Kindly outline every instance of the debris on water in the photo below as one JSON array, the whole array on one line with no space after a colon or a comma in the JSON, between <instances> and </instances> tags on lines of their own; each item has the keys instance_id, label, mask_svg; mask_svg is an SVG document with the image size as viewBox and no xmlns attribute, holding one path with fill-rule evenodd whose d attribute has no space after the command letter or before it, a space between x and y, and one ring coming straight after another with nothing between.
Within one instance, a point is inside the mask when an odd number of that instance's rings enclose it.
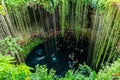
<instances>
[{"instance_id":1,"label":"debris on water","mask_svg":"<svg viewBox=\"0 0 120 80\"><path fill-rule=\"evenodd\" d=\"M74 41L71 42L74 43Z\"/></svg>"},{"instance_id":2,"label":"debris on water","mask_svg":"<svg viewBox=\"0 0 120 80\"><path fill-rule=\"evenodd\" d=\"M73 60L74 60L75 54L76 53L71 53L69 56L70 59Z\"/></svg>"},{"instance_id":3,"label":"debris on water","mask_svg":"<svg viewBox=\"0 0 120 80\"><path fill-rule=\"evenodd\" d=\"M69 45L72 47L72 44Z\"/></svg>"},{"instance_id":4,"label":"debris on water","mask_svg":"<svg viewBox=\"0 0 120 80\"><path fill-rule=\"evenodd\" d=\"M70 39L70 36L68 36L68 39Z\"/></svg>"},{"instance_id":5,"label":"debris on water","mask_svg":"<svg viewBox=\"0 0 120 80\"><path fill-rule=\"evenodd\" d=\"M60 78L61 77L65 76L65 73L69 70L74 68L75 69L76 69L76 65L81 64L84 62L82 61L86 61L87 52L86 48L87 49L88 45L86 46L83 46L84 44L86 45L86 43L89 44L86 42L84 42L81 47L80 43L82 42L77 42L79 43L75 44L76 42L75 38L72 38L71 35L68 35L64 34L67 35L63 38L62 36L57 37L57 40L54 39L56 38L48 38L51 40L46 41L46 42L35 47L27 57L26 60L26 64L29 65L29 66L34 68L36 64L45 65L47 65L48 69L54 68L52 69L56 70L56 76L57 74ZM51 41L55 41L56 42L51 42ZM68 37L70 38L68 41ZM83 54L78 54L81 53Z\"/></svg>"},{"instance_id":6,"label":"debris on water","mask_svg":"<svg viewBox=\"0 0 120 80\"><path fill-rule=\"evenodd\" d=\"M60 48L57 48L57 50L60 50Z\"/></svg>"},{"instance_id":7,"label":"debris on water","mask_svg":"<svg viewBox=\"0 0 120 80\"><path fill-rule=\"evenodd\" d=\"M82 49L80 51L82 54L84 50Z\"/></svg>"},{"instance_id":8,"label":"debris on water","mask_svg":"<svg viewBox=\"0 0 120 80\"><path fill-rule=\"evenodd\" d=\"M75 50L78 51L80 51L78 50L80 49L75 47Z\"/></svg>"},{"instance_id":9,"label":"debris on water","mask_svg":"<svg viewBox=\"0 0 120 80\"><path fill-rule=\"evenodd\" d=\"M78 62L78 59L77 59L72 62L75 64L79 63Z\"/></svg>"},{"instance_id":10,"label":"debris on water","mask_svg":"<svg viewBox=\"0 0 120 80\"><path fill-rule=\"evenodd\" d=\"M62 44L60 44L60 47L62 47Z\"/></svg>"},{"instance_id":11,"label":"debris on water","mask_svg":"<svg viewBox=\"0 0 120 80\"><path fill-rule=\"evenodd\" d=\"M68 49L70 49L70 46L67 46Z\"/></svg>"},{"instance_id":12,"label":"debris on water","mask_svg":"<svg viewBox=\"0 0 120 80\"><path fill-rule=\"evenodd\" d=\"M37 50L36 49L36 53L40 55L42 51L41 49Z\"/></svg>"},{"instance_id":13,"label":"debris on water","mask_svg":"<svg viewBox=\"0 0 120 80\"><path fill-rule=\"evenodd\" d=\"M72 45L73 48L76 46Z\"/></svg>"}]
</instances>

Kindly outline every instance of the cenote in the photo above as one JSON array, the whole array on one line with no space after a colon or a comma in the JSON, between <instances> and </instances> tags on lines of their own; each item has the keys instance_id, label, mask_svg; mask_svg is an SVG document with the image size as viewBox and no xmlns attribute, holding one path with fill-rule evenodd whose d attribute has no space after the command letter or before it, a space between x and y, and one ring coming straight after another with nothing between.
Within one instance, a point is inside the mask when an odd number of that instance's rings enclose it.
<instances>
[{"instance_id":1,"label":"cenote","mask_svg":"<svg viewBox=\"0 0 120 80\"><path fill-rule=\"evenodd\" d=\"M49 69L53 68L56 72L56 75L59 77L64 77L65 73L69 70L72 69L76 70L77 69L79 64L82 64L87 61L87 56L89 44L89 40L87 38L83 38L82 40L82 38L78 41L76 40L74 36L71 32L67 32L63 38L61 35L59 35L52 37L49 38L44 42L33 48L33 49L27 57L26 60L26 64L31 67L35 68L35 65L39 64L40 65L47 65L48 70Z\"/></svg>"},{"instance_id":2,"label":"cenote","mask_svg":"<svg viewBox=\"0 0 120 80\"><path fill-rule=\"evenodd\" d=\"M0 80L120 80L120 0L0 0Z\"/></svg>"}]
</instances>

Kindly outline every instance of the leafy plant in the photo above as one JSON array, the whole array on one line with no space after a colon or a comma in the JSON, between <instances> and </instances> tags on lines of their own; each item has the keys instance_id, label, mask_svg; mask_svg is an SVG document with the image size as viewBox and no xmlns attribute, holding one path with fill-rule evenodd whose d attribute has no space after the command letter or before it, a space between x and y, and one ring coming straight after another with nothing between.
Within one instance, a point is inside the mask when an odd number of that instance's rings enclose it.
<instances>
[{"instance_id":1,"label":"leafy plant","mask_svg":"<svg viewBox=\"0 0 120 80\"><path fill-rule=\"evenodd\" d=\"M5 54L9 54L14 55L20 53L22 53L22 49L18 43L17 44L17 39L15 38L6 37L6 38L0 41L0 53Z\"/></svg>"},{"instance_id":2,"label":"leafy plant","mask_svg":"<svg viewBox=\"0 0 120 80\"><path fill-rule=\"evenodd\" d=\"M21 46L23 50L23 52L22 52L25 58L27 56L33 48L44 41L44 40L36 38L34 39L30 40L32 41L27 42L27 44L25 43L24 42Z\"/></svg>"},{"instance_id":3,"label":"leafy plant","mask_svg":"<svg viewBox=\"0 0 120 80\"><path fill-rule=\"evenodd\" d=\"M0 7L0 14L4 16L6 15L6 13L3 6L1 4Z\"/></svg>"},{"instance_id":4,"label":"leafy plant","mask_svg":"<svg viewBox=\"0 0 120 80\"><path fill-rule=\"evenodd\" d=\"M51 13L53 13L55 9L58 5L60 1L61 0L41 0L40 3L40 5L42 5L44 9Z\"/></svg>"},{"instance_id":5,"label":"leafy plant","mask_svg":"<svg viewBox=\"0 0 120 80\"><path fill-rule=\"evenodd\" d=\"M95 72L91 70L91 68L86 65L80 65L78 70L74 71L75 70L69 70L65 75L65 77L59 78L55 75L55 71L53 69L49 70L47 69L46 65L42 65L42 66L37 65L36 68L36 69L35 73L32 74L30 78L32 79L30 80L95 80L96 76L96 73Z\"/></svg>"},{"instance_id":6,"label":"leafy plant","mask_svg":"<svg viewBox=\"0 0 120 80\"><path fill-rule=\"evenodd\" d=\"M22 54L23 50L19 44L17 43L18 39L17 38L13 38L7 37L6 38L0 41L0 53L2 53L2 55L8 55L8 54L14 57L17 61L16 63L19 63L24 62L24 58Z\"/></svg>"},{"instance_id":7,"label":"leafy plant","mask_svg":"<svg viewBox=\"0 0 120 80\"><path fill-rule=\"evenodd\" d=\"M2 0L0 0L0 6L2 4Z\"/></svg>"},{"instance_id":8,"label":"leafy plant","mask_svg":"<svg viewBox=\"0 0 120 80\"><path fill-rule=\"evenodd\" d=\"M31 80L55 80L56 78L55 72L52 68L48 73L48 70L46 66L46 65L41 66L37 65L36 68L35 74L34 72L31 76Z\"/></svg>"},{"instance_id":9,"label":"leafy plant","mask_svg":"<svg viewBox=\"0 0 120 80\"><path fill-rule=\"evenodd\" d=\"M19 10L24 7L26 6L27 0L5 0L5 3L8 8L13 7L14 7L14 10Z\"/></svg>"},{"instance_id":10,"label":"leafy plant","mask_svg":"<svg viewBox=\"0 0 120 80\"><path fill-rule=\"evenodd\" d=\"M29 67L24 64L17 65L11 64L14 62L14 58L9 55L3 56L0 54L0 80L115 80L113 79L119 80L120 78L120 59L119 59L110 65L108 65L104 67L98 72L98 74L95 73L95 71L92 71L91 68L86 65L79 65L79 66L78 70L74 71L75 70L70 70L66 73L65 77L61 78L59 78L55 75L55 71L53 69L49 70L47 69L46 65L39 66L39 65L36 66L36 70L35 73L31 73L30 70L31 69L33 69Z\"/></svg>"},{"instance_id":11,"label":"leafy plant","mask_svg":"<svg viewBox=\"0 0 120 80\"><path fill-rule=\"evenodd\" d=\"M70 70L66 73L65 77L60 79L61 80L85 80L84 74L83 76L81 73L75 72L71 70Z\"/></svg>"},{"instance_id":12,"label":"leafy plant","mask_svg":"<svg viewBox=\"0 0 120 80\"><path fill-rule=\"evenodd\" d=\"M82 65L80 64L78 69L76 71L72 70L70 70L66 73L64 78L60 78L60 80L95 80L96 78L96 72L95 71L91 71L93 70L88 66L84 64L85 65Z\"/></svg>"},{"instance_id":13,"label":"leafy plant","mask_svg":"<svg viewBox=\"0 0 120 80\"><path fill-rule=\"evenodd\" d=\"M92 69L88 66L84 64L85 65L81 65L80 63L79 68L79 72L84 75L88 77L91 73L92 71Z\"/></svg>"},{"instance_id":14,"label":"leafy plant","mask_svg":"<svg viewBox=\"0 0 120 80\"><path fill-rule=\"evenodd\" d=\"M97 77L95 80L120 80L120 59L117 60L112 63L112 64L105 66L98 72Z\"/></svg>"},{"instance_id":15,"label":"leafy plant","mask_svg":"<svg viewBox=\"0 0 120 80\"><path fill-rule=\"evenodd\" d=\"M33 69L29 67L24 64L16 65L16 66L12 63L15 62L13 57L9 56L11 55L2 56L0 53L0 80L23 80L28 76L31 74L30 69Z\"/></svg>"},{"instance_id":16,"label":"leafy plant","mask_svg":"<svg viewBox=\"0 0 120 80\"><path fill-rule=\"evenodd\" d=\"M33 0L28 1L30 2L30 4L34 5L39 4L47 11L51 13L53 13L55 9L58 5L60 1L61 0L37 0L35 1Z\"/></svg>"},{"instance_id":17,"label":"leafy plant","mask_svg":"<svg viewBox=\"0 0 120 80\"><path fill-rule=\"evenodd\" d=\"M93 8L96 9L97 8L98 0L92 0L91 3Z\"/></svg>"},{"instance_id":18,"label":"leafy plant","mask_svg":"<svg viewBox=\"0 0 120 80\"><path fill-rule=\"evenodd\" d=\"M99 0L97 5L96 16L96 20L99 19L97 24L96 22L94 28L95 26L95 30L96 28L95 33L93 31L93 34L97 34L94 36L96 36L96 40L94 49L92 66L95 68L93 69L98 69L99 65L101 67L107 63L107 62L111 62L117 58L117 57L114 56L118 55L120 55L116 53L119 53L118 50L120 34L119 35L120 30L119 25L120 25L119 21L120 23L120 14L119 14L120 12L118 6L119 0Z\"/></svg>"}]
</instances>

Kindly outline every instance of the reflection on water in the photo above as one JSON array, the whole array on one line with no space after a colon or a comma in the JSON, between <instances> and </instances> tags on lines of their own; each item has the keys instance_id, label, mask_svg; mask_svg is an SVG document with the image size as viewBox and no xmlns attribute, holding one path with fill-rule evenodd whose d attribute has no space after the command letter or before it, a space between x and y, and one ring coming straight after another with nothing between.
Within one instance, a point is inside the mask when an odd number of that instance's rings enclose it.
<instances>
[{"instance_id":1,"label":"reflection on water","mask_svg":"<svg viewBox=\"0 0 120 80\"><path fill-rule=\"evenodd\" d=\"M83 61L86 61L88 48L88 41L85 39L84 38L81 45L81 42L76 43L76 42L75 38L70 37L70 36L62 38L63 37L57 36L56 38L52 38L48 39L45 43L41 44L33 49L29 55L28 55L26 59L26 63L28 66L35 67L36 64L44 65L45 63L49 69L54 68L52 69L56 70L56 74L60 77L64 76L66 72L67 71L72 68L77 68L79 63L83 63Z\"/></svg>"}]
</instances>

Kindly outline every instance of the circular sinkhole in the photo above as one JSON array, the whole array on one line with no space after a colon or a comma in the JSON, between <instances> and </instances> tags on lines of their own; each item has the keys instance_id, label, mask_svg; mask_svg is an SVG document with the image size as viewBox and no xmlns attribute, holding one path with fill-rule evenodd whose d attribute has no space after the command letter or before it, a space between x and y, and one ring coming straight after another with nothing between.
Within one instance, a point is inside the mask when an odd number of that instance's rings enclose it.
<instances>
[{"instance_id":1,"label":"circular sinkhole","mask_svg":"<svg viewBox=\"0 0 120 80\"><path fill-rule=\"evenodd\" d=\"M87 61L87 53L89 45L89 40L86 38L80 39L77 43L75 38L71 36L70 32L68 35L67 33L64 37L58 36L49 38L48 40L41 44L40 44L33 49L27 57L26 60L26 64L31 67L35 68L36 63L37 64L42 65L47 65L48 70L49 69L54 68L52 69L56 70L56 75L58 75L58 77L63 77L68 70L72 69L76 69L78 68L78 64L82 64L82 63Z\"/></svg>"}]
</instances>

